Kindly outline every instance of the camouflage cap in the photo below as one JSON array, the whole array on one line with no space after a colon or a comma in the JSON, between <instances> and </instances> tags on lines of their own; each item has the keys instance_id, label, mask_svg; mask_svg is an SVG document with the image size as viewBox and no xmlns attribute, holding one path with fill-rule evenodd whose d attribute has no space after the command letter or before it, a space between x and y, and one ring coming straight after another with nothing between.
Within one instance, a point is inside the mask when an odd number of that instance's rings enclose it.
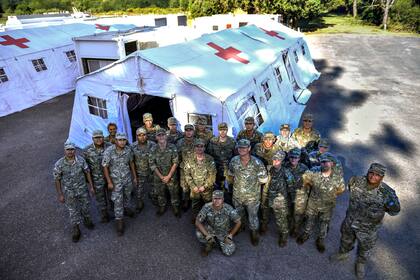
<instances>
[{"instance_id":1,"label":"camouflage cap","mask_svg":"<svg viewBox=\"0 0 420 280\"><path fill-rule=\"evenodd\" d=\"M278 160L283 161L286 156L286 153L283 151L280 150L278 151L273 155L272 160Z\"/></svg>"},{"instance_id":2,"label":"camouflage cap","mask_svg":"<svg viewBox=\"0 0 420 280\"><path fill-rule=\"evenodd\" d=\"M237 143L236 147L239 148L245 148L250 147L250 141L246 139L240 139Z\"/></svg>"},{"instance_id":3,"label":"camouflage cap","mask_svg":"<svg viewBox=\"0 0 420 280\"><path fill-rule=\"evenodd\" d=\"M176 125L177 123L177 119L174 117L170 117L169 119L168 117L167 124L170 125Z\"/></svg>"},{"instance_id":4,"label":"camouflage cap","mask_svg":"<svg viewBox=\"0 0 420 280\"><path fill-rule=\"evenodd\" d=\"M127 137L125 133L117 133L115 139L118 140L124 140L122 139L127 140Z\"/></svg>"},{"instance_id":5,"label":"camouflage cap","mask_svg":"<svg viewBox=\"0 0 420 280\"><path fill-rule=\"evenodd\" d=\"M222 199L224 198L224 194L223 191L219 190L214 190L216 191L213 191L212 197L215 198L220 198L218 199L222 198Z\"/></svg>"},{"instance_id":6,"label":"camouflage cap","mask_svg":"<svg viewBox=\"0 0 420 280\"><path fill-rule=\"evenodd\" d=\"M274 140L275 138L275 137L274 133L270 132L265 132L264 135L263 139L269 139Z\"/></svg>"},{"instance_id":7,"label":"camouflage cap","mask_svg":"<svg viewBox=\"0 0 420 280\"><path fill-rule=\"evenodd\" d=\"M228 130L228 126L227 123L223 122L221 123L219 123L218 126L218 130Z\"/></svg>"},{"instance_id":8,"label":"camouflage cap","mask_svg":"<svg viewBox=\"0 0 420 280\"><path fill-rule=\"evenodd\" d=\"M321 154L319 158L319 161L322 162L334 162L335 158L334 155L328 152L324 152L326 153Z\"/></svg>"},{"instance_id":9,"label":"camouflage cap","mask_svg":"<svg viewBox=\"0 0 420 280\"><path fill-rule=\"evenodd\" d=\"M194 125L189 123L185 125L184 126L184 130L194 130Z\"/></svg>"},{"instance_id":10,"label":"camouflage cap","mask_svg":"<svg viewBox=\"0 0 420 280\"><path fill-rule=\"evenodd\" d=\"M203 117L201 117L196 120L196 124L201 125L207 125L207 119Z\"/></svg>"},{"instance_id":11,"label":"camouflage cap","mask_svg":"<svg viewBox=\"0 0 420 280\"><path fill-rule=\"evenodd\" d=\"M162 135L166 135L166 130L163 128L159 128L158 130L157 128L156 135L156 136L160 135L164 134Z\"/></svg>"},{"instance_id":12,"label":"camouflage cap","mask_svg":"<svg viewBox=\"0 0 420 280\"><path fill-rule=\"evenodd\" d=\"M254 118L252 117L246 117L244 121L246 125L247 124L254 124L255 122Z\"/></svg>"},{"instance_id":13,"label":"camouflage cap","mask_svg":"<svg viewBox=\"0 0 420 280\"><path fill-rule=\"evenodd\" d=\"M294 148L292 149L288 152L288 156L291 157L296 157L296 158L301 156L301 150L298 148Z\"/></svg>"},{"instance_id":14,"label":"camouflage cap","mask_svg":"<svg viewBox=\"0 0 420 280\"><path fill-rule=\"evenodd\" d=\"M66 150L71 149L75 149L76 145L75 147L75 144L68 140L64 143L64 149Z\"/></svg>"},{"instance_id":15,"label":"camouflage cap","mask_svg":"<svg viewBox=\"0 0 420 280\"><path fill-rule=\"evenodd\" d=\"M143 121L145 121L149 120L153 121L153 118L151 113L147 113L143 114Z\"/></svg>"},{"instance_id":16,"label":"camouflage cap","mask_svg":"<svg viewBox=\"0 0 420 280\"><path fill-rule=\"evenodd\" d=\"M312 122L313 118L313 114L309 113L305 113L304 115L303 113L302 120L311 120Z\"/></svg>"},{"instance_id":17,"label":"camouflage cap","mask_svg":"<svg viewBox=\"0 0 420 280\"><path fill-rule=\"evenodd\" d=\"M136 130L136 135L138 135L142 134L147 135L147 132L145 128L141 127Z\"/></svg>"},{"instance_id":18,"label":"camouflage cap","mask_svg":"<svg viewBox=\"0 0 420 280\"><path fill-rule=\"evenodd\" d=\"M322 147L329 148L329 144L328 139L324 138L323 138L321 139L320 140L318 146L318 147Z\"/></svg>"},{"instance_id":19,"label":"camouflage cap","mask_svg":"<svg viewBox=\"0 0 420 280\"><path fill-rule=\"evenodd\" d=\"M195 138L194 145L195 146L200 146L198 145L205 146L205 141L203 139L199 138L197 138L196 140Z\"/></svg>"},{"instance_id":20,"label":"camouflage cap","mask_svg":"<svg viewBox=\"0 0 420 280\"><path fill-rule=\"evenodd\" d=\"M280 130L286 129L290 131L290 125L288 124L283 124L280 126Z\"/></svg>"},{"instance_id":21,"label":"camouflage cap","mask_svg":"<svg viewBox=\"0 0 420 280\"><path fill-rule=\"evenodd\" d=\"M104 137L103 132L102 130L94 130L92 134L93 139L94 138L99 137Z\"/></svg>"},{"instance_id":22,"label":"camouflage cap","mask_svg":"<svg viewBox=\"0 0 420 280\"><path fill-rule=\"evenodd\" d=\"M368 172L372 172L377 174L383 177L385 175L386 171L386 167L383 165L379 163L372 163L369 168Z\"/></svg>"}]
</instances>

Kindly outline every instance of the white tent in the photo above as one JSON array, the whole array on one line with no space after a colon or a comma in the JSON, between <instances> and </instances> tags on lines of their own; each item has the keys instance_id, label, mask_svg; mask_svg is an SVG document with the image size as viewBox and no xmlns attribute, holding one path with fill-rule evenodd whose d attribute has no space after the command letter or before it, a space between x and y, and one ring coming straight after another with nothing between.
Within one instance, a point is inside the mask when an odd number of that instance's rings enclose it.
<instances>
[{"instance_id":1,"label":"white tent","mask_svg":"<svg viewBox=\"0 0 420 280\"><path fill-rule=\"evenodd\" d=\"M77 146L82 147L90 143L92 130L99 129L105 130L109 122L116 122L120 131L132 136L132 129L140 125L141 114L148 111L157 119L164 120L167 116L174 115L182 125L193 121L200 115L206 116L210 126L216 131L219 122L227 122L232 129L229 133L236 135L243 126L244 117L255 116L260 131L277 131L280 124L287 122L293 127L297 126L300 116L311 94L306 88L311 82L319 77L302 34L272 21L258 27L254 25L212 33L191 41L159 48L138 51L123 59L78 79L77 84L69 137Z\"/></svg>"}]
</instances>

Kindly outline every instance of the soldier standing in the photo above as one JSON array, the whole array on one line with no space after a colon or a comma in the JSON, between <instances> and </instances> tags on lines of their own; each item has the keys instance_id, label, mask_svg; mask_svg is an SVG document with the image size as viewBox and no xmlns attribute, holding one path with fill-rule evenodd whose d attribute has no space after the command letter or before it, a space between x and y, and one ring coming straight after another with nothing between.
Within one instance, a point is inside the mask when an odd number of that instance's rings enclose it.
<instances>
[{"instance_id":1,"label":"soldier standing","mask_svg":"<svg viewBox=\"0 0 420 280\"><path fill-rule=\"evenodd\" d=\"M92 177L95 190L95 196L97 204L98 209L101 214L101 223L105 223L109 222L109 217L107 207L109 197L107 187L106 181L104 176L104 172L102 167L102 163L103 155L106 149L111 145L109 142L105 142L104 139L103 132L100 130L94 130L92 136L93 143L87 146L83 151L83 156L87 163L91 172Z\"/></svg>"},{"instance_id":2,"label":"soldier standing","mask_svg":"<svg viewBox=\"0 0 420 280\"><path fill-rule=\"evenodd\" d=\"M223 192L219 190L214 190L212 197L212 201L204 205L197 216L195 224L197 229L196 233L197 237L201 243L206 244L202 251L202 256L207 256L214 246L217 241L223 254L229 256L233 254L236 248L235 244L233 241L233 236L237 233L241 226L241 217L233 207L228 204L224 203L224 196ZM231 226L232 222L234 224L233 229Z\"/></svg>"},{"instance_id":3,"label":"soldier standing","mask_svg":"<svg viewBox=\"0 0 420 280\"><path fill-rule=\"evenodd\" d=\"M318 237L316 241L316 245L319 252L323 253L325 250L325 246L324 242L328 232L329 223L335 207L337 196L344 192L345 188L344 180L341 174L333 172L333 164L332 155L329 153L325 153L320 157L321 167L320 171L306 171L303 175L303 186L311 188L306 211L307 219L304 229L304 232L298 237L297 242L299 244L303 244L308 239L313 228L316 220L318 217L320 225Z\"/></svg>"},{"instance_id":4,"label":"soldier standing","mask_svg":"<svg viewBox=\"0 0 420 280\"><path fill-rule=\"evenodd\" d=\"M176 145L177 141L183 137L183 133L177 129L178 120L174 117L170 117L169 119L168 117L167 123L169 130L165 133L167 133L167 139L168 143Z\"/></svg>"},{"instance_id":5,"label":"soldier standing","mask_svg":"<svg viewBox=\"0 0 420 280\"><path fill-rule=\"evenodd\" d=\"M206 118L202 117L201 117L197 120L196 125L196 130L195 137L198 138L202 139L205 141L206 145L207 147L207 145L212 137L213 137L213 135L212 131L206 128L207 122Z\"/></svg>"},{"instance_id":6,"label":"soldier standing","mask_svg":"<svg viewBox=\"0 0 420 280\"><path fill-rule=\"evenodd\" d=\"M243 222L245 221L245 209L248 215L249 227L251 231L251 243L255 246L257 246L259 241L258 231L259 225L258 212L260 204L261 194L261 184L265 184L268 179L267 172L262 162L255 157L250 155L251 146L250 145L250 141L246 139L242 139L238 141L237 146L239 155L234 157L229 164L229 175L233 181L233 202L234 206L240 215Z\"/></svg>"},{"instance_id":7,"label":"soldier standing","mask_svg":"<svg viewBox=\"0 0 420 280\"><path fill-rule=\"evenodd\" d=\"M166 190L168 190L170 195L173 212L176 217L180 217L179 204L179 189L176 171L178 164L178 153L175 145L167 143L165 130L161 128L157 130L156 135L157 141L157 145L152 148L149 159L150 168L154 174L154 186L158 199L158 207L157 215L162 216L166 210L167 199L166 198Z\"/></svg>"},{"instance_id":8,"label":"soldier standing","mask_svg":"<svg viewBox=\"0 0 420 280\"><path fill-rule=\"evenodd\" d=\"M356 241L358 242L357 258L355 268L356 274L359 279L364 278L365 274L365 265L372 249L375 245L377 238L377 233L382 223L385 213L394 216L398 214L400 210L400 206L398 198L394 190L383 182L386 170L385 166L378 163L372 163L366 176L355 176L351 178L349 182L350 200L346 215L341 227L341 239L339 252L330 257L330 261L341 261L347 259L351 250L352 250Z\"/></svg>"},{"instance_id":9,"label":"soldier standing","mask_svg":"<svg viewBox=\"0 0 420 280\"><path fill-rule=\"evenodd\" d=\"M280 133L277 137L275 145L276 145L282 150L286 152L288 152L293 148L297 147L298 145L294 138L291 137L290 126L289 124L282 124L280 127Z\"/></svg>"},{"instance_id":10,"label":"soldier standing","mask_svg":"<svg viewBox=\"0 0 420 280\"><path fill-rule=\"evenodd\" d=\"M205 143L203 139L195 139L195 154L185 162L184 170L186 182L190 188L190 196L192 203L192 220L194 224L198 213L204 204L210 202L216 177L216 166L213 158L209 155L204 153Z\"/></svg>"},{"instance_id":11,"label":"soldier standing","mask_svg":"<svg viewBox=\"0 0 420 280\"><path fill-rule=\"evenodd\" d=\"M143 124L142 128L146 129L147 133L147 139L150 141L156 142L156 131L161 128L160 127L159 125L153 124L153 117L151 113L147 113L143 114L143 120L144 126Z\"/></svg>"},{"instance_id":12,"label":"soldier standing","mask_svg":"<svg viewBox=\"0 0 420 280\"><path fill-rule=\"evenodd\" d=\"M79 225L82 220L88 229L92 229L94 228L89 211L89 196L86 181L87 180L89 184L89 190L93 196L94 194L94 190L90 173L89 168L85 160L75 154L75 145L68 141L64 144L64 157L60 158L55 164L53 171L53 175L55 180L55 185L58 196L58 200L60 203L64 203L69 211L71 223L73 227L72 232L72 241L75 242L79 241L80 237L80 230ZM62 190L62 186L64 190L64 194Z\"/></svg>"},{"instance_id":13,"label":"soldier standing","mask_svg":"<svg viewBox=\"0 0 420 280\"><path fill-rule=\"evenodd\" d=\"M253 117L246 117L244 121L245 127L245 129L240 131L237 136L236 140L237 142L242 139L246 139L250 141L251 145L251 149L252 148L258 143L260 143L263 137L263 134L255 129L255 121Z\"/></svg>"},{"instance_id":14,"label":"soldier standing","mask_svg":"<svg viewBox=\"0 0 420 280\"><path fill-rule=\"evenodd\" d=\"M136 188L137 203L136 204L136 210L139 214L141 212L144 206L144 193L146 184L150 183L151 177L151 172L149 166L149 158L151 150L156 144L154 142L147 140L147 131L143 128L138 128L136 131L137 141L133 143L131 147L133 152L134 158L134 162L136 167L136 171L138 180ZM156 196L152 193L151 195L152 199L155 198L157 202Z\"/></svg>"},{"instance_id":15,"label":"soldier standing","mask_svg":"<svg viewBox=\"0 0 420 280\"><path fill-rule=\"evenodd\" d=\"M320 134L317 130L313 128L313 115L308 113L307 113L303 115L302 120L302 127L297 128L294 132L293 131L292 137L297 143L299 148L305 148L308 153L309 153L316 149L318 143L320 139Z\"/></svg>"},{"instance_id":16,"label":"soldier standing","mask_svg":"<svg viewBox=\"0 0 420 280\"><path fill-rule=\"evenodd\" d=\"M108 136L106 136L104 140L107 142L112 143L110 144L115 144L116 140L115 138L117 131L117 126L116 124L111 122L107 126L108 134L109 132Z\"/></svg>"},{"instance_id":17,"label":"soldier standing","mask_svg":"<svg viewBox=\"0 0 420 280\"><path fill-rule=\"evenodd\" d=\"M129 208L132 190L131 175L133 178L134 185L137 185L137 177L133 158L133 154L130 147L127 146L127 136L123 133L116 133L116 144L110 147L105 150L102 165L104 169L104 174L108 184L108 189L112 192L111 199L114 203L114 211L116 222L117 235L120 236L124 234L124 223L123 218L124 214L130 217L134 217L134 212Z\"/></svg>"},{"instance_id":18,"label":"soldier standing","mask_svg":"<svg viewBox=\"0 0 420 280\"><path fill-rule=\"evenodd\" d=\"M328 152L329 148L329 146L328 139L324 138L321 138L318 144L318 149L309 153L309 156L310 168L317 166L320 166L320 163L319 158L323 153Z\"/></svg>"}]
</instances>

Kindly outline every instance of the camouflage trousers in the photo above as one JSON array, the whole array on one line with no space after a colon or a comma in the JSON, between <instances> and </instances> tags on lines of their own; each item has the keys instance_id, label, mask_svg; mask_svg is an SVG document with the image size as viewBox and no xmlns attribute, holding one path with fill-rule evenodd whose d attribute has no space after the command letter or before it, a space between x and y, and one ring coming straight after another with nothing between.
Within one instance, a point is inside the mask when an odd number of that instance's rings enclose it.
<instances>
[{"instance_id":1,"label":"camouflage trousers","mask_svg":"<svg viewBox=\"0 0 420 280\"><path fill-rule=\"evenodd\" d=\"M230 243L225 243L224 241L225 237L223 236L216 236L216 241L220 247L223 254L227 256L228 256L232 255L235 251L236 250L236 246L234 242L233 241ZM207 243L207 240L206 240L204 235L199 231L196 231L196 235L200 243L205 244ZM210 234L211 230L207 229Z\"/></svg>"},{"instance_id":2,"label":"camouflage trousers","mask_svg":"<svg viewBox=\"0 0 420 280\"><path fill-rule=\"evenodd\" d=\"M192 215L195 217L197 216L201 209L204 204L209 202L212 201L212 190L205 190L204 192L200 193L193 193L192 189L191 192L191 196L190 194L191 200Z\"/></svg>"},{"instance_id":3,"label":"camouflage trousers","mask_svg":"<svg viewBox=\"0 0 420 280\"><path fill-rule=\"evenodd\" d=\"M157 196L158 204L159 207L165 207L167 203L166 193L167 189L170 195L171 203L174 207L179 207L180 203L179 192L179 187L177 179L175 173L173 176L167 184L164 184L159 177L155 175L154 178L154 189Z\"/></svg>"},{"instance_id":4,"label":"camouflage trousers","mask_svg":"<svg viewBox=\"0 0 420 280\"><path fill-rule=\"evenodd\" d=\"M295 226L300 227L301 223L302 224L305 213L307 206L307 204L309 193L308 189L304 188L297 188L295 194L294 203L293 208L294 206L293 213L293 218Z\"/></svg>"},{"instance_id":5,"label":"camouflage trousers","mask_svg":"<svg viewBox=\"0 0 420 280\"><path fill-rule=\"evenodd\" d=\"M190 189L186 182L185 177L184 169L180 167L179 171L180 177L180 186L182 193L182 200L185 201L190 199Z\"/></svg>"},{"instance_id":6,"label":"camouflage trousers","mask_svg":"<svg viewBox=\"0 0 420 280\"><path fill-rule=\"evenodd\" d=\"M65 204L69 212L70 217L70 221L72 225L76 225L81 224L79 223L83 221L83 218L90 218L90 204L89 195L87 191L87 190L81 194L75 194L71 192L68 191L64 193L65 199Z\"/></svg>"},{"instance_id":7,"label":"camouflage trousers","mask_svg":"<svg viewBox=\"0 0 420 280\"><path fill-rule=\"evenodd\" d=\"M246 213L248 217L248 221L250 230L254 231L258 230L259 226L259 220L258 213L260 205L260 201L248 202L243 202L234 197L233 198L233 205L238 212L241 217L241 221L244 226L246 223Z\"/></svg>"},{"instance_id":8,"label":"camouflage trousers","mask_svg":"<svg viewBox=\"0 0 420 280\"><path fill-rule=\"evenodd\" d=\"M289 211L288 210L288 204L287 200L283 195L279 194L275 197L269 199L269 208L263 208L262 211L262 215L263 223L269 223L270 210L271 208L273 212L275 217L276 226L279 233L286 235L289 233L288 216Z\"/></svg>"},{"instance_id":9,"label":"camouflage trousers","mask_svg":"<svg viewBox=\"0 0 420 280\"><path fill-rule=\"evenodd\" d=\"M307 234L311 234L312 231L315 225L317 218L319 219L319 229L318 238L323 239L325 239L327 235L329 227L329 225L333 212L334 207L330 207L332 208L326 208L321 210L311 209L313 208L308 208L306 212L307 219L304 228L304 232Z\"/></svg>"},{"instance_id":10,"label":"camouflage trousers","mask_svg":"<svg viewBox=\"0 0 420 280\"><path fill-rule=\"evenodd\" d=\"M128 180L114 182L114 188L111 195L111 199L114 203L114 211L115 219L122 219L124 214L124 208L126 208L130 207L130 204L132 188L131 178L127 179Z\"/></svg>"},{"instance_id":11,"label":"camouflage trousers","mask_svg":"<svg viewBox=\"0 0 420 280\"><path fill-rule=\"evenodd\" d=\"M150 179L150 176L139 174L137 174L138 182L135 190L135 194L138 202L144 200L144 196L145 188L148 183ZM152 194L151 195L152 197Z\"/></svg>"},{"instance_id":12,"label":"camouflage trousers","mask_svg":"<svg viewBox=\"0 0 420 280\"><path fill-rule=\"evenodd\" d=\"M107 205L108 203L107 198L108 200L107 193L108 191L106 182L102 180L103 181L94 181L95 191L95 198L97 206L98 211L108 210L107 209Z\"/></svg>"},{"instance_id":13,"label":"camouflage trousers","mask_svg":"<svg viewBox=\"0 0 420 280\"><path fill-rule=\"evenodd\" d=\"M370 255L371 251L374 247L377 239L377 231L375 227L375 229L367 230L356 229L351 227L351 222L346 218L343 222L341 226L340 253L346 253L352 250L357 239L358 244L357 251L357 261L362 263L366 263Z\"/></svg>"}]
</instances>

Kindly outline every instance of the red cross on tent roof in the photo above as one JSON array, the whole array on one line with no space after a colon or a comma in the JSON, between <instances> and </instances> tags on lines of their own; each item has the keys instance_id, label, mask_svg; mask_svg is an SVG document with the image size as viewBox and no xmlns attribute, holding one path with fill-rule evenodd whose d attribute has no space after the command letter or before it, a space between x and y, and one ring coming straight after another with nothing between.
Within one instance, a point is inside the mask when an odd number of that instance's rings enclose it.
<instances>
[{"instance_id":1,"label":"red cross on tent roof","mask_svg":"<svg viewBox=\"0 0 420 280\"><path fill-rule=\"evenodd\" d=\"M261 28L267 35L278 38L278 39L285 40L285 38L279 35L279 32L264 30L266 29Z\"/></svg>"},{"instance_id":2,"label":"red cross on tent roof","mask_svg":"<svg viewBox=\"0 0 420 280\"><path fill-rule=\"evenodd\" d=\"M214 54L226 60L230 59L231 58L236 60L244 64L248 64L250 62L249 61L245 59L238 56L241 52L241 51L236 49L232 47L229 47L225 49L219 46L212 42L207 43L207 45L214 49L216 49L218 52Z\"/></svg>"},{"instance_id":3,"label":"red cross on tent roof","mask_svg":"<svg viewBox=\"0 0 420 280\"><path fill-rule=\"evenodd\" d=\"M105 25L95 24L97 30L98 29L106 31L109 31L110 27L110 26Z\"/></svg>"},{"instance_id":4,"label":"red cross on tent roof","mask_svg":"<svg viewBox=\"0 0 420 280\"><path fill-rule=\"evenodd\" d=\"M14 39L14 38L8 35L2 35L0 37L4 39L5 41L0 42L1 45L6 46L10 45L14 45L20 48L29 48L29 46L23 44L31 41L25 38Z\"/></svg>"}]
</instances>

